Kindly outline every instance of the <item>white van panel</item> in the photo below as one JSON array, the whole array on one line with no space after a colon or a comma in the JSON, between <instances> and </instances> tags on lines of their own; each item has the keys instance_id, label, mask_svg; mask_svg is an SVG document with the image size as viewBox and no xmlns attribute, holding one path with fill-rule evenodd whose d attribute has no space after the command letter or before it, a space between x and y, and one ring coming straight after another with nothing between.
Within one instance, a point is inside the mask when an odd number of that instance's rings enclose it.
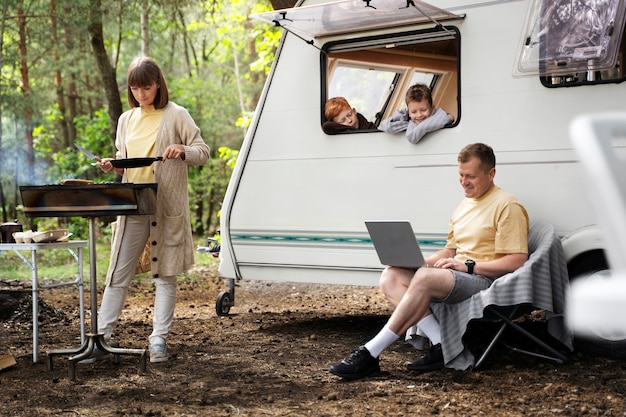
<instances>
[{"instance_id":1,"label":"white van panel","mask_svg":"<svg viewBox=\"0 0 626 417\"><path fill-rule=\"evenodd\" d=\"M493 146L497 159L496 184L517 196L528 210L530 217L551 222L563 236L595 223L593 211L583 189L582 172L569 140L568 127L572 118L581 113L623 109L624 84L593 85L570 88L545 88L537 77L515 78L511 75L528 3L524 1L478 2L439 1L437 6L458 14L465 14L464 19L445 23L460 30L460 117L457 126L430 133L416 145L410 144L402 134L393 135L381 132L327 135L321 130L323 101L319 50L290 34L286 34L243 146L225 198L221 224L222 242L220 273L224 278L245 278L300 282L377 285L381 268L366 231L363 221L377 219L410 220L421 246L430 252L444 246L450 214L464 196L458 181L456 158L459 150L468 143L483 142ZM390 32L391 30L314 40L318 48L333 40Z\"/></svg>"}]
</instances>

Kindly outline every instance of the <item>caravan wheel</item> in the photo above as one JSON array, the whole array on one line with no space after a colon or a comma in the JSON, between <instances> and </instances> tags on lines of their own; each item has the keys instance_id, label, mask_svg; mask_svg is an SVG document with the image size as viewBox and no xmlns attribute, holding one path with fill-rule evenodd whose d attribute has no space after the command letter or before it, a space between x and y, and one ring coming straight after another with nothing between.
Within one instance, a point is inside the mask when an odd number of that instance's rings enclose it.
<instances>
[{"instance_id":1,"label":"caravan wheel","mask_svg":"<svg viewBox=\"0 0 626 417\"><path fill-rule=\"evenodd\" d=\"M216 312L218 316L225 316L229 314L230 309L233 304L233 301L230 292L224 291L217 296L216 302Z\"/></svg>"},{"instance_id":2,"label":"caravan wheel","mask_svg":"<svg viewBox=\"0 0 626 417\"><path fill-rule=\"evenodd\" d=\"M574 349L582 353L593 356L598 356L616 358L626 358L626 333L623 338L619 338L610 340L599 335L597 337L579 336L574 336ZM571 261L568 266L570 281L574 281L577 279L583 279L592 275L599 275L606 274L609 270L606 258L602 250L593 250L578 256Z\"/></svg>"}]
</instances>

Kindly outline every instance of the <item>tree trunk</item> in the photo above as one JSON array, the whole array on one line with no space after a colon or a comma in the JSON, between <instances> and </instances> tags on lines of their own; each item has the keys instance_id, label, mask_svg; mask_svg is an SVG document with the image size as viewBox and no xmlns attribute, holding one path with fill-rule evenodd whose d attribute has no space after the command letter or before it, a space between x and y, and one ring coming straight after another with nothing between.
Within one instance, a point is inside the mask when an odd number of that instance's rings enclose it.
<instances>
[{"instance_id":1,"label":"tree trunk","mask_svg":"<svg viewBox=\"0 0 626 417\"><path fill-rule=\"evenodd\" d=\"M23 113L23 119L27 152L27 171L28 183L34 183L34 152L31 119L32 117L29 78L26 35L26 20L23 9L18 7L17 10L19 33L18 49L20 58L21 88L23 95L24 108Z\"/></svg>"},{"instance_id":2,"label":"tree trunk","mask_svg":"<svg viewBox=\"0 0 626 417\"><path fill-rule=\"evenodd\" d=\"M76 130L75 120L78 115L77 105L76 103L77 99L76 84L75 80L76 76L75 72L72 68L69 75L69 81L67 85L67 109L64 109L63 116L67 118L66 124L68 131L68 144L71 144L75 142L77 133ZM63 42L67 51L71 51L74 50L73 35L72 25L65 24L63 28ZM73 10L69 7L64 7L64 12L68 17Z\"/></svg>"},{"instance_id":3,"label":"tree trunk","mask_svg":"<svg viewBox=\"0 0 626 417\"><path fill-rule=\"evenodd\" d=\"M71 145L68 128L67 111L66 110L62 75L59 60L59 48L55 0L50 0L51 32L53 43L53 56L55 64L55 82L57 97L57 102L61 117L58 123L62 136L63 146L67 147ZM71 122L72 118L68 121Z\"/></svg>"},{"instance_id":4,"label":"tree trunk","mask_svg":"<svg viewBox=\"0 0 626 417\"><path fill-rule=\"evenodd\" d=\"M88 30L90 37L93 54L100 73L108 104L108 110L110 125L110 134L113 142L116 134L118 120L123 111L119 92L115 74L115 68L111 66L105 47L104 42L102 19L101 0L91 0L89 3L89 17Z\"/></svg>"},{"instance_id":5,"label":"tree trunk","mask_svg":"<svg viewBox=\"0 0 626 417\"><path fill-rule=\"evenodd\" d=\"M187 62L188 75L191 79L195 68L196 73L199 73L199 62L196 55L192 42L190 42L187 35L186 24L183 13L179 9L178 16L180 20L182 29L181 31L183 39L183 48L186 64ZM191 61L188 50L191 50L193 57L193 64Z\"/></svg>"},{"instance_id":6,"label":"tree trunk","mask_svg":"<svg viewBox=\"0 0 626 417\"><path fill-rule=\"evenodd\" d=\"M6 202L4 192L2 181L0 179L0 208L2 211L2 223L7 222ZM2 14L0 22L0 33L5 34L5 26L6 18L8 11L8 3L4 1L2 8ZM4 68L3 56L4 58L4 36L0 36L0 68ZM3 134L2 125L2 106L0 106L0 154L4 154L3 150L2 139ZM1 91L2 85L0 82L0 97L2 96Z\"/></svg>"},{"instance_id":7,"label":"tree trunk","mask_svg":"<svg viewBox=\"0 0 626 417\"><path fill-rule=\"evenodd\" d=\"M142 0L142 4L140 17L141 33L141 41L142 55L148 57L150 56L150 47L149 24L149 0Z\"/></svg>"}]
</instances>

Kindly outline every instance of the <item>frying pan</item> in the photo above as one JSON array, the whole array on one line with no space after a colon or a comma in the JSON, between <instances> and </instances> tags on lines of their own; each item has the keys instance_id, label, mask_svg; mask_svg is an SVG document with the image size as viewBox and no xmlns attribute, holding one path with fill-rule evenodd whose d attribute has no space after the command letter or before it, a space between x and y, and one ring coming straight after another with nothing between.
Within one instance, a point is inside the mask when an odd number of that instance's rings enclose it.
<instances>
[{"instance_id":1,"label":"frying pan","mask_svg":"<svg viewBox=\"0 0 626 417\"><path fill-rule=\"evenodd\" d=\"M113 167L118 168L130 168L143 167L148 166L157 161L161 161L163 159L160 155L159 157L144 157L134 158L118 159L114 159L110 160Z\"/></svg>"},{"instance_id":2,"label":"frying pan","mask_svg":"<svg viewBox=\"0 0 626 417\"><path fill-rule=\"evenodd\" d=\"M110 160L113 167L118 168L130 168L145 167L150 165L154 162L164 159L160 156L158 157L143 157L137 158L115 159ZM100 162L101 158L97 156L81 146L77 144L74 145L90 159Z\"/></svg>"}]
</instances>

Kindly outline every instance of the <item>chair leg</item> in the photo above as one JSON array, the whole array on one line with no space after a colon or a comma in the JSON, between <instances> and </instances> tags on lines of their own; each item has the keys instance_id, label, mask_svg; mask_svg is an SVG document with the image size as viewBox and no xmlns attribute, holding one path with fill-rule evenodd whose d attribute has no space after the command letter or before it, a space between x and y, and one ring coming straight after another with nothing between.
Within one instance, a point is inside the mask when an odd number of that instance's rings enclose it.
<instances>
[{"instance_id":1,"label":"chair leg","mask_svg":"<svg viewBox=\"0 0 626 417\"><path fill-rule=\"evenodd\" d=\"M500 327L493 338L492 338L490 342L474 365L474 369L478 369L482 366L488 355L499 340L502 335L506 329L508 323L504 322ZM511 314L511 315L515 314L519 307L520 306L515 306ZM491 312L492 308L487 307Z\"/></svg>"},{"instance_id":2,"label":"chair leg","mask_svg":"<svg viewBox=\"0 0 626 417\"><path fill-rule=\"evenodd\" d=\"M504 321L504 322L487 348L476 363L475 368L477 368L483 363L486 356L493 347L495 343L500 337L504 330L509 326L528 338L533 342L549 353L551 355L546 355L533 352L511 346L503 342L506 347L514 351L526 354L532 356L553 361L558 364L563 364L567 361L567 357L537 337L520 326L511 319L516 313L519 306L516 306L508 317L496 310L490 307L487 307L490 313L494 314Z\"/></svg>"},{"instance_id":3,"label":"chair leg","mask_svg":"<svg viewBox=\"0 0 626 417\"><path fill-rule=\"evenodd\" d=\"M474 363L474 369L479 369L484 362L486 358L500 338L507 326L507 324L503 323L498 330L496 334L489 344L485 349L478 360Z\"/></svg>"},{"instance_id":4,"label":"chair leg","mask_svg":"<svg viewBox=\"0 0 626 417\"><path fill-rule=\"evenodd\" d=\"M525 354L531 356L543 359L554 361L556 364L561 365L567 361L567 357L563 355L557 351L547 345L542 344L545 343L537 339L535 342L541 345L547 350L551 352L555 356L550 356L526 350L512 346L504 342L502 342L507 348L513 351Z\"/></svg>"}]
</instances>

